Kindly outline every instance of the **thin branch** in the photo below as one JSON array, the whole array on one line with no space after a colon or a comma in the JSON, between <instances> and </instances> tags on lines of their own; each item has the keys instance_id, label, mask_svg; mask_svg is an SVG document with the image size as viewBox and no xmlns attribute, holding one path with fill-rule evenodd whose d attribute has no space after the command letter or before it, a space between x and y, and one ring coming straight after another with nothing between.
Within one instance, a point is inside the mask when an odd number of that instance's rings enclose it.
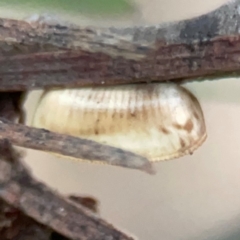
<instances>
[{"instance_id":1,"label":"thin branch","mask_svg":"<svg viewBox=\"0 0 240 240\"><path fill-rule=\"evenodd\" d=\"M13 123L2 118L0 118L0 133L1 131L0 139L7 139L15 145L32 149L42 150L43 151L52 152L72 157L90 161L95 162L107 163L113 165L130 168L140 169L149 173L154 173L152 166L149 161L145 158L132 153L121 149L100 144L96 142L88 140L56 133L41 129L34 128L28 127L24 125Z\"/></svg>"},{"instance_id":2,"label":"thin branch","mask_svg":"<svg viewBox=\"0 0 240 240\"><path fill-rule=\"evenodd\" d=\"M85 239L100 240L112 239L119 240L133 240L133 238L116 229L110 224L101 219L96 215L85 208L55 193L43 184L33 179L25 167L19 161L16 152L11 147L8 141L0 141L0 199L25 215L36 221L35 225L41 224L72 240L81 240ZM47 234L42 226L39 230L41 234ZM29 230L33 227L31 223L27 229ZM40 240L40 238L34 238L36 240ZM46 240L49 238L41 238Z\"/></svg>"},{"instance_id":3,"label":"thin branch","mask_svg":"<svg viewBox=\"0 0 240 240\"><path fill-rule=\"evenodd\" d=\"M24 114L21 107L25 96L24 92L0 92L0 139L7 139L18 146L56 153L85 160L111 164L114 165L130 168L140 169L149 173L154 173L151 163L145 158L123 150L105 145L100 144L96 142L88 140L55 133L41 129L33 128L20 124L14 123L18 118L21 122L24 118Z\"/></svg>"},{"instance_id":4,"label":"thin branch","mask_svg":"<svg viewBox=\"0 0 240 240\"><path fill-rule=\"evenodd\" d=\"M240 6L240 0L234 2L230 1L217 10L197 18L156 26L128 28L83 28L71 25L30 23L5 19L0 19L0 51L1 55L0 62L0 90L5 91L33 89L49 87L73 87L90 85L130 83L136 82L163 81L171 80L176 81L185 78L201 77L207 75L238 71L240 67L240 49L240 14L238 10Z\"/></svg>"}]
</instances>

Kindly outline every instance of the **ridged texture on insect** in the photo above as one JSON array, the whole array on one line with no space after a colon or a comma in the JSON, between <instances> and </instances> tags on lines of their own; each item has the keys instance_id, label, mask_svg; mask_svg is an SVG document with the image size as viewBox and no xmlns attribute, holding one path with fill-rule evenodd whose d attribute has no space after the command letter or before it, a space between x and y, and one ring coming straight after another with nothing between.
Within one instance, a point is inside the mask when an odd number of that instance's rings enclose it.
<instances>
[{"instance_id":1,"label":"ridged texture on insect","mask_svg":"<svg viewBox=\"0 0 240 240\"><path fill-rule=\"evenodd\" d=\"M97 87L91 88L51 90L45 92L41 99L34 115L33 126L50 130L56 132L93 140L102 143L128 150L146 157L152 161L165 160L179 157L191 153L202 144L206 137L206 131L203 113L197 99L183 87L171 84L160 84L142 84L126 85L110 87Z\"/></svg>"}]
</instances>

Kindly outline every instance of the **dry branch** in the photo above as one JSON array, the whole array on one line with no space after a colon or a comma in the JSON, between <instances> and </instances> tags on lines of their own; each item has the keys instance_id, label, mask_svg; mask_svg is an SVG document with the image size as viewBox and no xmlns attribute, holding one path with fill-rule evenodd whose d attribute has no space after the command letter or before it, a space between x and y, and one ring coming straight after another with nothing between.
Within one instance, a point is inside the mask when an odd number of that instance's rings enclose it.
<instances>
[{"instance_id":1,"label":"dry branch","mask_svg":"<svg viewBox=\"0 0 240 240\"><path fill-rule=\"evenodd\" d=\"M0 114L2 111L5 115L0 115L0 139L8 139L15 145L27 148L52 152L77 158L84 160L106 163L123 167L139 169L152 174L154 173L152 166L148 159L130 152L122 150L118 148L112 147L88 140L55 133L46 130L33 128L21 124L17 124L12 122L17 116L22 123L24 119L24 114L21 109L22 103L25 97L25 94L21 92L2 92L0 95Z\"/></svg>"},{"instance_id":2,"label":"dry branch","mask_svg":"<svg viewBox=\"0 0 240 240\"><path fill-rule=\"evenodd\" d=\"M118 148L112 147L105 145L99 144L93 141L51 132L46 130L28 127L20 124L16 124L6 120L4 118L0 118L0 139L7 139L15 145L28 148L57 153L59 154L66 155L71 157L89 160L93 162L97 162L106 163L113 165L130 168L140 169L149 173L154 173L152 166L149 161L145 158L132 153L127 151L124 151Z\"/></svg>"},{"instance_id":3,"label":"dry branch","mask_svg":"<svg viewBox=\"0 0 240 240\"><path fill-rule=\"evenodd\" d=\"M164 81L169 80L177 81L184 78L201 77L207 75L238 71L240 66L240 55L239 51L240 43L240 15L238 10L240 6L240 0L236 0L227 4L212 12L196 18L183 21L156 26L151 26L127 28L108 28L80 27L64 24L31 23L6 19L0 19L0 87L1 91L34 89L57 86L62 87L73 87L90 85L113 84L136 82Z\"/></svg>"},{"instance_id":4,"label":"dry branch","mask_svg":"<svg viewBox=\"0 0 240 240\"><path fill-rule=\"evenodd\" d=\"M132 240L133 238L126 235L101 219L96 215L85 208L80 206L50 190L48 187L33 179L27 170L17 158L17 155L11 147L8 141L0 141L0 200L15 208L26 216L27 216L36 221L35 224L39 229L39 224L55 231L70 239L79 240L89 239L96 240L116 239L117 240ZM30 238L33 239L40 240L37 238ZM42 238L46 240L49 238Z\"/></svg>"}]
</instances>

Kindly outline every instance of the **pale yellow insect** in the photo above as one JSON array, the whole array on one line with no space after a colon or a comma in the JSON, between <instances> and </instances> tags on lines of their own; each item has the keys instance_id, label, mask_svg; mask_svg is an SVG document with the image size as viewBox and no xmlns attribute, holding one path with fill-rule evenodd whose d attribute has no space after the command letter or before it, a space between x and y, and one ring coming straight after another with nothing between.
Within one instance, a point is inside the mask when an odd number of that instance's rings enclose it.
<instances>
[{"instance_id":1,"label":"pale yellow insect","mask_svg":"<svg viewBox=\"0 0 240 240\"><path fill-rule=\"evenodd\" d=\"M201 145L206 138L206 130L204 118L200 105L196 98L188 91L182 87L174 84L166 84L156 83L154 84L137 84L106 87L98 87L90 88L49 90L45 92L41 98L35 113L32 125L39 128L44 128L56 132L93 140L101 143L131 151L146 157L151 161L165 160L179 157L191 153Z\"/></svg>"}]
</instances>

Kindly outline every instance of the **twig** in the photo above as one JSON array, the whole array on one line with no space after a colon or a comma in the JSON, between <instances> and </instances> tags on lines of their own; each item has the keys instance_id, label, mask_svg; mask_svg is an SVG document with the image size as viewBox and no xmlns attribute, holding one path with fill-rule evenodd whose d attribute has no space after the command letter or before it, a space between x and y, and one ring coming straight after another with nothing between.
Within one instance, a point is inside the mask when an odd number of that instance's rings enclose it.
<instances>
[{"instance_id":1,"label":"twig","mask_svg":"<svg viewBox=\"0 0 240 240\"><path fill-rule=\"evenodd\" d=\"M47 151L82 159L83 160L99 161L114 165L130 168L140 169L151 174L154 173L151 163L145 158L123 150L105 145L92 141L88 140L55 133L41 129L32 128L24 125L13 123L14 120L19 119L21 123L25 117L22 108L22 103L25 97L24 92L2 92L0 95L0 139L8 139L14 144L18 146L40 150Z\"/></svg>"},{"instance_id":2,"label":"twig","mask_svg":"<svg viewBox=\"0 0 240 240\"><path fill-rule=\"evenodd\" d=\"M15 145L32 149L47 151L82 159L90 160L93 162L97 162L106 163L123 167L139 169L145 171L149 173L154 173L152 166L149 161L145 158L134 154L130 152L122 150L118 148L112 147L105 145L99 144L93 141L88 140L69 136L61 134L55 133L42 129L38 129L25 126L20 124L16 124L6 120L0 117L0 139L7 139Z\"/></svg>"},{"instance_id":3,"label":"twig","mask_svg":"<svg viewBox=\"0 0 240 240\"><path fill-rule=\"evenodd\" d=\"M17 158L17 155L11 147L8 141L0 141L0 199L11 206L16 208L25 215L35 220L38 227L37 222L57 232L70 239L77 240L82 240L86 239L99 240L113 239L120 240L133 240L133 238L126 235L101 219L99 217L88 210L64 198L50 190L48 187L35 180L31 177L26 169ZM39 240L38 238L34 238L35 240Z\"/></svg>"},{"instance_id":4,"label":"twig","mask_svg":"<svg viewBox=\"0 0 240 240\"><path fill-rule=\"evenodd\" d=\"M49 87L73 87L91 85L130 83L135 82L164 81L171 80L178 81L185 78L201 77L207 75L238 71L240 67L239 57L240 37L239 33L240 25L240 15L238 10L240 6L240 0L231 2L215 11L197 18L174 23L147 27L123 28L119 29L113 28L82 28L70 25L30 23L5 19L0 19L0 52L2 56L0 60L0 91L35 89Z\"/></svg>"}]
</instances>

